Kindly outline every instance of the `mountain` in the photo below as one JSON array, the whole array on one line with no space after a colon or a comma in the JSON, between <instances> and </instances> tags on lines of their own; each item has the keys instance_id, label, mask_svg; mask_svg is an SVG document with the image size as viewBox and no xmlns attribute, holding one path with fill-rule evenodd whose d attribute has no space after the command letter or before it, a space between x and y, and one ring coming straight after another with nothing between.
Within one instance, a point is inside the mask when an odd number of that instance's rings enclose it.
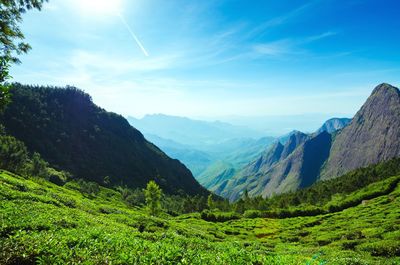
<instances>
[{"instance_id":1,"label":"mountain","mask_svg":"<svg viewBox=\"0 0 400 265\"><path fill-rule=\"evenodd\" d=\"M243 173L250 176L251 175L259 173L259 171L263 171L268 170L271 166L280 161L285 159L300 145L306 141L309 137L308 135L297 131L290 135L286 142L283 146L280 141L277 142L259 158L255 161L249 164L243 171Z\"/></svg>"},{"instance_id":2,"label":"mountain","mask_svg":"<svg viewBox=\"0 0 400 265\"><path fill-rule=\"evenodd\" d=\"M321 132L325 131L329 133L333 133L344 128L345 127L351 122L351 119L345 118L332 118L325 122L321 128L317 130L317 133L321 133Z\"/></svg>"},{"instance_id":3,"label":"mountain","mask_svg":"<svg viewBox=\"0 0 400 265\"><path fill-rule=\"evenodd\" d=\"M208 147L208 151L214 158L213 162L200 174L195 176L196 178L203 186L212 191L223 182L231 178L237 171L262 154L263 151L273 143L274 139L270 137L265 137L258 139L232 139L220 144Z\"/></svg>"},{"instance_id":4,"label":"mountain","mask_svg":"<svg viewBox=\"0 0 400 265\"><path fill-rule=\"evenodd\" d=\"M314 183L318 176L319 171L323 163L328 155L331 141L331 135L326 132L313 136L311 136L298 132L291 136L284 146L279 141L263 155L258 159L242 169L239 173L216 189L217 194L236 201L241 195L244 190L248 190L250 196L256 196L261 195L264 197L269 197L275 194L297 190L299 188L306 187Z\"/></svg>"},{"instance_id":5,"label":"mountain","mask_svg":"<svg viewBox=\"0 0 400 265\"><path fill-rule=\"evenodd\" d=\"M8 133L23 141L31 152L37 152L55 168L68 171L76 177L102 183L105 177L109 177L112 185L127 185L131 187L144 187L149 180L154 180L168 193L207 194L206 190L196 181L189 170L177 160L170 158L156 146L147 141L141 133L130 125L122 116L108 112L94 104L89 95L73 87L60 88L29 86L14 84L11 90L12 96L12 102L7 108L4 114L0 116L0 122L4 124Z\"/></svg>"},{"instance_id":6,"label":"mountain","mask_svg":"<svg viewBox=\"0 0 400 265\"><path fill-rule=\"evenodd\" d=\"M179 160L189 168L195 177L199 175L211 165L215 159L214 157L206 152L198 150L190 146L185 145L171 140L162 138L156 135L148 134L144 137L157 146L169 156Z\"/></svg>"},{"instance_id":7,"label":"mountain","mask_svg":"<svg viewBox=\"0 0 400 265\"><path fill-rule=\"evenodd\" d=\"M141 119L137 119L130 117L128 119L133 126L138 126L144 133L146 139L155 144L168 155L179 160L187 166L192 172L195 177L202 185L211 190L221 182L233 176L236 171L255 159L276 139L272 137L260 137L261 133L242 127L220 122L210 122L190 119L183 117L178 117L158 114L156 115L147 115Z\"/></svg>"},{"instance_id":8,"label":"mountain","mask_svg":"<svg viewBox=\"0 0 400 265\"><path fill-rule=\"evenodd\" d=\"M292 131L279 137L278 140L280 143L285 144L290 138L293 134L297 134L299 133L303 134L303 132L296 130L292 130Z\"/></svg>"},{"instance_id":9,"label":"mountain","mask_svg":"<svg viewBox=\"0 0 400 265\"><path fill-rule=\"evenodd\" d=\"M318 181L337 177L355 169L385 161L400 156L400 93L398 89L388 84L382 84L376 87L364 105L346 127L346 123L350 120L333 119L326 122L317 133L307 135L296 131L283 138L284 143L277 142L264 154L240 170L232 178L221 183L215 190L219 195L236 201L246 189L251 196L260 196L267 197L277 194L292 191L309 186Z\"/></svg>"},{"instance_id":10,"label":"mountain","mask_svg":"<svg viewBox=\"0 0 400 265\"><path fill-rule=\"evenodd\" d=\"M214 191L215 187L218 187L220 183L222 183L227 180L231 179L235 174L237 170L237 166L228 162L219 160L210 165L210 166L197 177L197 180L205 187L211 191Z\"/></svg>"},{"instance_id":11,"label":"mountain","mask_svg":"<svg viewBox=\"0 0 400 265\"><path fill-rule=\"evenodd\" d=\"M381 84L374 89L371 95L355 116L350 124L337 135L331 150L325 167L321 174L321 179L327 179L339 176L353 169L388 160L392 158L400 156L400 93L399 89L388 84Z\"/></svg>"},{"instance_id":12,"label":"mountain","mask_svg":"<svg viewBox=\"0 0 400 265\"><path fill-rule=\"evenodd\" d=\"M152 115L147 115L140 119L132 117L127 118L131 125L143 132L145 136L149 134L156 135L162 138L172 140L178 143L191 146L196 148L200 147L201 148L205 145L212 145L221 143L231 139L240 138L259 138L264 136L262 133L240 126L231 125L231 124L218 121L211 122L191 119L184 117L171 116L162 114L156 114Z\"/></svg>"}]
</instances>

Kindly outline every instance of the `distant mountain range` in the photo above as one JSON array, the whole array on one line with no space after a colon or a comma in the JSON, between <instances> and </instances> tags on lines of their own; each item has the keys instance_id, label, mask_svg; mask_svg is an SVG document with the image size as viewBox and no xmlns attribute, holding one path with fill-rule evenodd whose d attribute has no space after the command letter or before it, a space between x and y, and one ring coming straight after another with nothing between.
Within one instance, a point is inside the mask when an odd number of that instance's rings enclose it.
<instances>
[{"instance_id":1,"label":"distant mountain range","mask_svg":"<svg viewBox=\"0 0 400 265\"><path fill-rule=\"evenodd\" d=\"M162 114L155 114L153 115L147 115L140 119L129 117L127 119L130 123L141 131L145 135L155 135L161 138L171 140L178 143L196 148L202 148L206 145L213 145L221 143L231 139L240 138L259 138L265 136L263 133L244 127L218 121L211 122L191 119L184 117L171 116Z\"/></svg>"},{"instance_id":2,"label":"distant mountain range","mask_svg":"<svg viewBox=\"0 0 400 265\"><path fill-rule=\"evenodd\" d=\"M351 170L400 156L400 93L398 89L388 84L381 84L375 88L371 95L363 106L353 119L332 119L326 122L316 133L306 134L299 132L294 132L281 139L283 143L277 142L258 158L244 167L229 179L225 179L211 190L231 200L237 200L247 190L250 196L271 196L275 194L293 191L297 189L307 187L321 179L328 179L337 177Z\"/></svg>"},{"instance_id":3,"label":"distant mountain range","mask_svg":"<svg viewBox=\"0 0 400 265\"><path fill-rule=\"evenodd\" d=\"M151 180L155 180L165 192L174 194L205 195L210 193L200 185L194 178L191 172L179 161L168 156L152 143L148 142L140 132L129 124L122 116L108 112L94 104L89 95L73 87L60 88L29 86L14 84L11 89L12 97L12 102L8 105L4 114L0 115L0 123L4 125L7 132L25 143L30 152L37 152L55 168L65 170L72 173L74 177L97 182L103 184L104 178L108 177L111 185L126 185L132 188L142 188Z\"/></svg>"},{"instance_id":4,"label":"distant mountain range","mask_svg":"<svg viewBox=\"0 0 400 265\"><path fill-rule=\"evenodd\" d=\"M128 121L135 127L142 131L147 139L159 147L171 157L178 159L188 167L199 182L208 189L212 189L215 183L219 183L213 178L220 179L222 175L226 178L231 177L239 169L254 159L264 151L276 138L270 137L262 137L263 134L245 127L237 126L217 121L213 122L203 121L180 117L157 114L155 115L148 115L140 119L128 117Z\"/></svg>"}]
</instances>

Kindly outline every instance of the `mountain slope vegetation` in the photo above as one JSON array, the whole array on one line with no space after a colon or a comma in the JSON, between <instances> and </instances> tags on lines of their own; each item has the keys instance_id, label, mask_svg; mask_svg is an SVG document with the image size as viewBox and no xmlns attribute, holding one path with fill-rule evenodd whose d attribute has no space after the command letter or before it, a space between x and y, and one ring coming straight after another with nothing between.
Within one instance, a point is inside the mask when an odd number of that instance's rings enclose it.
<instances>
[{"instance_id":1,"label":"mountain slope vegetation","mask_svg":"<svg viewBox=\"0 0 400 265\"><path fill-rule=\"evenodd\" d=\"M310 216L295 216L288 218L255 218L248 212L238 218L222 222L210 222L202 219L202 214L196 213L172 217L165 213L157 217L150 217L145 209L127 205L117 191L101 187L95 194L90 195L80 192L79 182L69 182L63 186L58 186L38 177L22 177L2 170L0 174L0 190L2 221L0 228L0 264L72 264L76 263L97 264L276 264L398 264L400 257L400 225L398 221L400 217L400 189L398 185L386 192L374 194L366 203L350 206L339 211L327 214L314 214ZM385 189L387 182L393 179L400 180L400 176L387 178L363 187L365 191L357 189L348 195L354 198L358 193ZM375 172L385 172L385 164ZM388 174L395 169L389 167Z\"/></svg>"},{"instance_id":2,"label":"mountain slope vegetation","mask_svg":"<svg viewBox=\"0 0 400 265\"><path fill-rule=\"evenodd\" d=\"M107 178L110 186L115 185L126 185L130 187L144 187L149 180L154 180L168 193L207 194L206 190L200 186L186 167L178 161L170 158L158 148L146 140L140 132L131 126L122 116L105 111L94 104L89 95L73 87L60 88L28 86L18 84L14 84L11 90L12 102L0 118L0 122L5 126L6 132L24 142L30 152L38 152L52 167L70 172L74 177L101 183Z\"/></svg>"}]
</instances>

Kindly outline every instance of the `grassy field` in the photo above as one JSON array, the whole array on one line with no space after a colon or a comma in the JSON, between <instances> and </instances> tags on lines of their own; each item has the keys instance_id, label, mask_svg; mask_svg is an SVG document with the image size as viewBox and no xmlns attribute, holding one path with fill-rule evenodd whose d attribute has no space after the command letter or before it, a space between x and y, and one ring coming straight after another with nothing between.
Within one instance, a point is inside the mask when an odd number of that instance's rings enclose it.
<instances>
[{"instance_id":1,"label":"grassy field","mask_svg":"<svg viewBox=\"0 0 400 265\"><path fill-rule=\"evenodd\" d=\"M378 191L387 191L388 183L397 179L396 177L372 184L366 188L348 196L347 199L365 194L376 194L375 198L365 200L357 206L333 213L322 215L281 219L259 218L244 218L216 223L204 221L199 213L190 214L174 217L164 214L157 218L148 216L144 209L128 207L121 199L121 195L113 190L102 188L96 196L83 195L79 190L78 184L71 182L62 187L58 186L39 178L26 179L6 172L0 172L0 264L310 264L400 264L400 186L387 193ZM336 203L344 199L335 197L331 203Z\"/></svg>"}]
</instances>

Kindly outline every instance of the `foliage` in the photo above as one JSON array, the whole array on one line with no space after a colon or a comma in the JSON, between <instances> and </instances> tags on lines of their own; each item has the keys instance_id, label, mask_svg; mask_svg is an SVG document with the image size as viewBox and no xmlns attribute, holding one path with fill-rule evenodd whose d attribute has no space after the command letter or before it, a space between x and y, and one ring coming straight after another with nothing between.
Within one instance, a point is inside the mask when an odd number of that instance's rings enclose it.
<instances>
[{"instance_id":1,"label":"foliage","mask_svg":"<svg viewBox=\"0 0 400 265\"><path fill-rule=\"evenodd\" d=\"M145 202L145 197L143 191L139 189L134 189L133 191L129 191L128 195L125 197L125 201L129 204L127 205L136 206L140 206L144 204Z\"/></svg>"},{"instance_id":2,"label":"foliage","mask_svg":"<svg viewBox=\"0 0 400 265\"><path fill-rule=\"evenodd\" d=\"M31 172L33 176L36 176L47 177L48 171L47 173L48 163L42 159L39 153L35 152L32 156L32 167Z\"/></svg>"},{"instance_id":3,"label":"foliage","mask_svg":"<svg viewBox=\"0 0 400 265\"><path fill-rule=\"evenodd\" d=\"M9 170L15 173L23 174L27 163L29 158L27 149L24 144L20 141L11 136L4 135L0 135L0 168Z\"/></svg>"},{"instance_id":4,"label":"foliage","mask_svg":"<svg viewBox=\"0 0 400 265\"><path fill-rule=\"evenodd\" d=\"M96 196L100 191L100 187L97 183L93 182L89 182L82 179L79 179L77 182L78 186L79 184L79 189L83 195L84 194L90 196Z\"/></svg>"},{"instance_id":5,"label":"foliage","mask_svg":"<svg viewBox=\"0 0 400 265\"><path fill-rule=\"evenodd\" d=\"M147 185L146 189L144 189L144 192L146 204L150 214L156 216L154 215L158 215L161 209L161 205L160 201L162 196L162 191L158 185L153 181L150 181Z\"/></svg>"},{"instance_id":6,"label":"foliage","mask_svg":"<svg viewBox=\"0 0 400 265\"><path fill-rule=\"evenodd\" d=\"M214 209L214 205L213 196L214 195L210 194L207 199L207 205L210 210Z\"/></svg>"},{"instance_id":7,"label":"foliage","mask_svg":"<svg viewBox=\"0 0 400 265\"><path fill-rule=\"evenodd\" d=\"M22 20L22 14L31 9L36 9L40 10L44 1L45 0L26 0L22 1L16 0L2 0L0 4L0 79L0 113L4 110L5 106L10 102L10 96L9 92L10 86L6 82L10 77L9 73L10 63L19 63L19 59L16 56L27 52L31 48L29 44L20 41L25 38L19 27L19 24Z\"/></svg>"},{"instance_id":8,"label":"foliage","mask_svg":"<svg viewBox=\"0 0 400 265\"><path fill-rule=\"evenodd\" d=\"M398 252L400 239L400 227L398 221L400 217L400 187L388 194L370 199L368 203L359 205L340 212L324 215L278 219L261 218L249 219L243 218L219 222L209 222L202 219L200 213L192 213L173 217L163 214L158 218L146 215L146 210L128 206L122 199L120 192L101 187L95 197L88 197L80 192L78 182L70 182L62 187L53 184L41 178L25 178L2 171L0 175L0 210L2 214L0 229L0 264L185 264L339 264L398 264L400 260ZM376 182L371 190L388 185Z\"/></svg>"},{"instance_id":9,"label":"foliage","mask_svg":"<svg viewBox=\"0 0 400 265\"><path fill-rule=\"evenodd\" d=\"M0 168L22 175L27 176L31 176L43 178L49 180L49 181L58 185L63 185L72 176L67 172L63 171L59 171L55 169L48 166L48 163L41 158L40 154L34 153L31 157L24 143L11 136L7 135L4 130L2 126L0 126Z\"/></svg>"},{"instance_id":10,"label":"foliage","mask_svg":"<svg viewBox=\"0 0 400 265\"><path fill-rule=\"evenodd\" d=\"M364 199L368 199L368 196L356 198L348 198L343 202L343 198L356 191L364 188L377 181L386 179L396 175L400 175L400 157L394 159L364 168L357 169L337 178L330 180L318 182L311 186L294 192L277 195L270 198L264 199L260 197L250 198L245 196L233 205L237 212L242 213L247 210L252 210L269 211L271 216L279 216L284 215L293 216L294 210L291 214L287 209L297 207L301 209L299 214L303 215L320 214L326 212L325 206L336 198L340 198L339 202L336 202L336 206L330 203L330 211L337 211L359 204Z\"/></svg>"},{"instance_id":11,"label":"foliage","mask_svg":"<svg viewBox=\"0 0 400 265\"><path fill-rule=\"evenodd\" d=\"M215 211L205 210L201 212L201 218L204 220L212 222L223 222L231 220L240 219L240 215L238 213L234 212L223 212Z\"/></svg>"},{"instance_id":12,"label":"foliage","mask_svg":"<svg viewBox=\"0 0 400 265\"><path fill-rule=\"evenodd\" d=\"M5 107L10 103L10 95L9 91L10 89L10 85L5 82L10 79L9 70L10 65L9 60L10 59L5 58L4 59L0 59L0 113L4 111Z\"/></svg>"},{"instance_id":13,"label":"foliage","mask_svg":"<svg viewBox=\"0 0 400 265\"><path fill-rule=\"evenodd\" d=\"M42 4L46 1L42 0L25 0L21 1L17 0L2 0L0 7L0 15L1 19L0 24L0 41L1 45L0 54L0 59L2 60L6 58L11 60L15 63L20 61L15 56L20 54L25 53L31 48L29 44L20 41L24 39L23 34L18 25L22 22L22 14L31 9L36 9L41 10Z\"/></svg>"}]
</instances>

